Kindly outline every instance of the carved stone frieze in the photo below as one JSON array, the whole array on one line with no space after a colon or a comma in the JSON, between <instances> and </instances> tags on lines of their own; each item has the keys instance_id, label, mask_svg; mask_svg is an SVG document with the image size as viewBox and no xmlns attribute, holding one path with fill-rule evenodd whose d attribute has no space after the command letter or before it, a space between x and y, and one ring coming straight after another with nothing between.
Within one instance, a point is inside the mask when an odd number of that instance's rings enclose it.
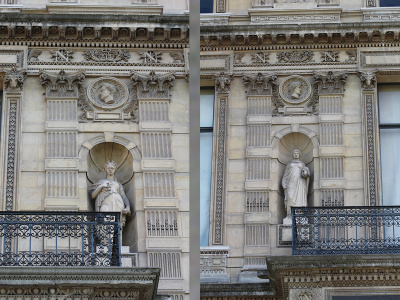
<instances>
[{"instance_id":1,"label":"carved stone frieze","mask_svg":"<svg viewBox=\"0 0 400 300\"><path fill-rule=\"evenodd\" d=\"M174 63L184 63L184 56L183 52L179 51L171 51L170 54L173 59L174 59Z\"/></svg>"},{"instance_id":2,"label":"carved stone frieze","mask_svg":"<svg viewBox=\"0 0 400 300\"><path fill-rule=\"evenodd\" d=\"M83 71L76 72L71 74L67 74L63 69L57 74L50 73L43 71L39 72L40 76L41 83L46 89L46 96L49 97L78 97L79 95L78 88L82 85L82 81L86 78Z\"/></svg>"},{"instance_id":3,"label":"carved stone frieze","mask_svg":"<svg viewBox=\"0 0 400 300\"><path fill-rule=\"evenodd\" d=\"M356 63L357 59L357 50L347 50L346 53L349 57L345 62L354 63Z\"/></svg>"},{"instance_id":4,"label":"carved stone frieze","mask_svg":"<svg viewBox=\"0 0 400 300\"><path fill-rule=\"evenodd\" d=\"M337 62L339 58L339 51L333 50L329 50L320 52L321 54L321 58L322 62Z\"/></svg>"},{"instance_id":5,"label":"carved stone frieze","mask_svg":"<svg viewBox=\"0 0 400 300\"><path fill-rule=\"evenodd\" d=\"M241 52L235 52L234 55L234 64L238 65L243 64L243 61L242 60L245 55L245 53Z\"/></svg>"},{"instance_id":6,"label":"carved stone frieze","mask_svg":"<svg viewBox=\"0 0 400 300\"><path fill-rule=\"evenodd\" d=\"M23 91L23 85L24 81L26 78L27 74L25 69L19 69L14 67L16 66L12 66L11 70L7 71L4 77L4 81L5 89L8 93L19 93Z\"/></svg>"},{"instance_id":7,"label":"carved stone frieze","mask_svg":"<svg viewBox=\"0 0 400 300\"><path fill-rule=\"evenodd\" d=\"M39 61L39 58L38 58L42 52L41 50L35 49L29 49L28 52L28 61L32 62L33 61Z\"/></svg>"},{"instance_id":8,"label":"carved stone frieze","mask_svg":"<svg viewBox=\"0 0 400 300\"><path fill-rule=\"evenodd\" d=\"M272 95L273 91L273 87L275 86L275 81L277 77L275 74L271 74L263 75L262 73L258 73L256 76L252 77L245 75L242 78L246 87L247 91L247 96L260 95Z\"/></svg>"},{"instance_id":9,"label":"carved stone frieze","mask_svg":"<svg viewBox=\"0 0 400 300\"><path fill-rule=\"evenodd\" d=\"M169 89L173 86L173 83L175 79L175 75L171 73L166 74L162 75L156 75L154 71L151 71L148 76L144 75L134 72L132 72L131 79L133 82L133 86L137 94L137 98L155 98L159 99L161 98L165 99L170 97Z\"/></svg>"},{"instance_id":10,"label":"carved stone frieze","mask_svg":"<svg viewBox=\"0 0 400 300\"><path fill-rule=\"evenodd\" d=\"M151 51L139 51L140 57L141 58L143 63L146 64L150 64L157 63L155 64L161 63L162 59L162 52L149 50Z\"/></svg>"},{"instance_id":11,"label":"carved stone frieze","mask_svg":"<svg viewBox=\"0 0 400 300\"><path fill-rule=\"evenodd\" d=\"M374 90L376 86L377 81L375 72L358 72L358 76L360 77L361 83L363 90Z\"/></svg>"},{"instance_id":12,"label":"carved stone frieze","mask_svg":"<svg viewBox=\"0 0 400 300\"><path fill-rule=\"evenodd\" d=\"M260 51L259 52L253 53L251 53L252 64L255 65L264 65L268 64L269 57L269 53L268 52Z\"/></svg>"},{"instance_id":13,"label":"carved stone frieze","mask_svg":"<svg viewBox=\"0 0 400 300\"><path fill-rule=\"evenodd\" d=\"M53 61L58 62L67 62L72 60L73 58L74 50L68 50L65 48L61 48L58 50L49 50L51 54Z\"/></svg>"},{"instance_id":14,"label":"carved stone frieze","mask_svg":"<svg viewBox=\"0 0 400 300\"><path fill-rule=\"evenodd\" d=\"M290 291L289 300L318 300L323 298L320 289L313 289L309 288L311 289L291 289Z\"/></svg>"},{"instance_id":15,"label":"carved stone frieze","mask_svg":"<svg viewBox=\"0 0 400 300\"><path fill-rule=\"evenodd\" d=\"M232 75L228 75L223 72L220 73L220 74L216 76L215 81L215 83L216 91L220 93L225 93L229 92L230 88L230 84L232 79Z\"/></svg>"},{"instance_id":16,"label":"carved stone frieze","mask_svg":"<svg viewBox=\"0 0 400 300\"><path fill-rule=\"evenodd\" d=\"M314 55L313 51L309 50L301 50L303 51L296 50L292 50L294 51L289 51L281 52L277 53L277 58L279 63L303 63L312 62L313 60Z\"/></svg>"},{"instance_id":17,"label":"carved stone frieze","mask_svg":"<svg viewBox=\"0 0 400 300\"><path fill-rule=\"evenodd\" d=\"M331 71L327 72L329 73L323 74L314 74L314 86L315 84L318 91L318 94L342 94L344 90L344 86L347 78L349 76L345 73L336 73L336 74Z\"/></svg>"},{"instance_id":18,"label":"carved stone frieze","mask_svg":"<svg viewBox=\"0 0 400 300\"><path fill-rule=\"evenodd\" d=\"M103 62L118 62L123 61L127 62L131 56L130 53L125 50L102 49L101 50L95 49L90 49L92 50L85 51L83 54L86 60L90 61Z\"/></svg>"}]
</instances>

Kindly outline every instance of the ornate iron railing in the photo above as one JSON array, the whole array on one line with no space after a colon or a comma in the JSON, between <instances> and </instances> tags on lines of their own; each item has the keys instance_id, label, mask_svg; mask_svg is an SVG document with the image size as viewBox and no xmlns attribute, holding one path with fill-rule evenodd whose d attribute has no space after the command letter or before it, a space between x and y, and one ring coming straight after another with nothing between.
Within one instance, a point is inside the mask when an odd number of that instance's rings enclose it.
<instances>
[{"instance_id":1,"label":"ornate iron railing","mask_svg":"<svg viewBox=\"0 0 400 300\"><path fill-rule=\"evenodd\" d=\"M72 212L0 212L0 266L121 266L120 225L120 213L96 213L86 212L82 213Z\"/></svg>"},{"instance_id":2,"label":"ornate iron railing","mask_svg":"<svg viewBox=\"0 0 400 300\"><path fill-rule=\"evenodd\" d=\"M364 254L379 254L400 253L400 207L387 206L383 207L369 206L371 207L332 207L292 208L292 234L293 240L292 245L293 255L321 255Z\"/></svg>"}]
</instances>

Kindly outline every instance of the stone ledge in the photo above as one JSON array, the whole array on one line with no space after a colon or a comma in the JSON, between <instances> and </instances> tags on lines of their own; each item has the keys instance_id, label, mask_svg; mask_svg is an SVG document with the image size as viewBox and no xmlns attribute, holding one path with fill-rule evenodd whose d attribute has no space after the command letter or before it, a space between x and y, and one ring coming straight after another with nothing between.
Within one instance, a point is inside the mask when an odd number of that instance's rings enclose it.
<instances>
[{"instance_id":1,"label":"stone ledge","mask_svg":"<svg viewBox=\"0 0 400 300\"><path fill-rule=\"evenodd\" d=\"M36 293L42 293L57 296L57 293L64 293L68 290L81 295L77 299L82 299L102 293L102 299L109 299L107 295L111 296L116 293L124 292L132 296L124 299L154 299L156 294L159 278L160 268L140 268L102 267L0 267L1 286L14 291L18 294L21 292L25 295L36 295Z\"/></svg>"},{"instance_id":2,"label":"stone ledge","mask_svg":"<svg viewBox=\"0 0 400 300\"><path fill-rule=\"evenodd\" d=\"M215 297L244 296L253 296L274 295L274 290L269 283L246 283L244 284L237 283L233 284L200 284L200 291L201 297Z\"/></svg>"}]
</instances>

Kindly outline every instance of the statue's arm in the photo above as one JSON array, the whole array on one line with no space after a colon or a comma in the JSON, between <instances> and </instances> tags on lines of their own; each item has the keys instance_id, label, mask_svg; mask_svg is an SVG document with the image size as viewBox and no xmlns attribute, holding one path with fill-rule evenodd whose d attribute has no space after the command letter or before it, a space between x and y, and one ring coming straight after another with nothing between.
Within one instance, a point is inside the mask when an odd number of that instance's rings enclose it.
<instances>
[{"instance_id":1,"label":"statue's arm","mask_svg":"<svg viewBox=\"0 0 400 300\"><path fill-rule=\"evenodd\" d=\"M93 190L92 194L91 194L93 199L97 198L98 194L101 192L102 188L106 187L106 184L102 183L104 184L97 183L92 186L92 190Z\"/></svg>"},{"instance_id":2,"label":"statue's arm","mask_svg":"<svg viewBox=\"0 0 400 300\"><path fill-rule=\"evenodd\" d=\"M124 211L126 211L126 214L130 215L131 214L130 203L128 198L127 198L123 188L122 184L119 183L119 187L120 191L119 192L122 198L125 205L125 207Z\"/></svg>"}]
</instances>

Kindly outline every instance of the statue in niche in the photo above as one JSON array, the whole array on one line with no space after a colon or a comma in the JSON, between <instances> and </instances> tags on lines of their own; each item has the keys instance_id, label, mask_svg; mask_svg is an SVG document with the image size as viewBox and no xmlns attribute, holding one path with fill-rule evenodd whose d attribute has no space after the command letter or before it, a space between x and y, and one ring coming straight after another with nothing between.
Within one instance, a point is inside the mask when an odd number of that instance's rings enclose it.
<instances>
[{"instance_id":1,"label":"statue in niche","mask_svg":"<svg viewBox=\"0 0 400 300\"><path fill-rule=\"evenodd\" d=\"M102 179L97 182L91 186L92 198L95 199L95 208L97 212L121 212L121 225L124 226L126 221L126 216L131 214L130 203L126 196L122 185L115 179L115 174L117 169L117 165L114 161L109 161L105 164L104 168L107 175L106 179Z\"/></svg>"},{"instance_id":2,"label":"statue in niche","mask_svg":"<svg viewBox=\"0 0 400 300\"><path fill-rule=\"evenodd\" d=\"M287 214L286 218L291 218L291 207L303 207L307 206L307 199L310 171L308 167L306 167L304 162L300 160L301 151L295 148L292 152L293 159L287 164L282 180L282 186L284 190L285 197L284 201Z\"/></svg>"},{"instance_id":3,"label":"statue in niche","mask_svg":"<svg viewBox=\"0 0 400 300\"><path fill-rule=\"evenodd\" d=\"M114 104L117 90L116 87L111 84L107 83L103 83L100 89L100 93L99 95L101 100L106 104Z\"/></svg>"},{"instance_id":4,"label":"statue in niche","mask_svg":"<svg viewBox=\"0 0 400 300\"><path fill-rule=\"evenodd\" d=\"M290 95L291 99L298 100L300 97L302 93L302 84L298 81L294 81L289 85L288 90L288 94Z\"/></svg>"}]
</instances>

